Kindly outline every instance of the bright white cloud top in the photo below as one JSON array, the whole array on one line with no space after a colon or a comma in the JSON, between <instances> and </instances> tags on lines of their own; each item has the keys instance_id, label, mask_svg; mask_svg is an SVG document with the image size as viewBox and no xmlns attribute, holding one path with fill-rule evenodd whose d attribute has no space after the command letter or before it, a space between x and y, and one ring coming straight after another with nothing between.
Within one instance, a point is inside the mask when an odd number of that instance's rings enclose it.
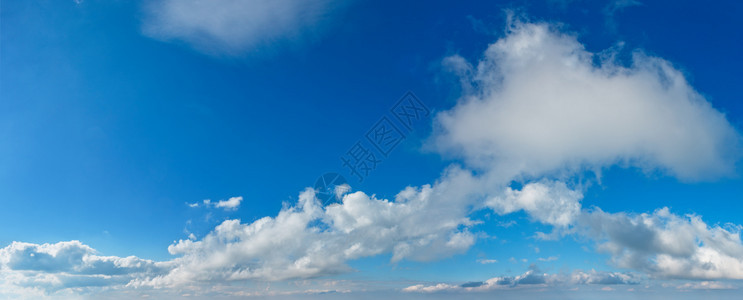
<instances>
[{"instance_id":1,"label":"bright white cloud top","mask_svg":"<svg viewBox=\"0 0 743 300\"><path fill-rule=\"evenodd\" d=\"M351 271L348 261L389 253L393 262L403 260L426 261L443 259L466 251L479 240L472 212L484 209L503 215L523 211L535 221L551 226L555 232L539 236L552 239L575 235L593 240L615 266L638 273L608 273L576 270L569 275L547 274L534 270L515 277L501 276L467 287L443 283L435 286L415 285L405 288L404 292L475 291L534 284L582 284L635 283L646 278L743 279L743 247L738 224L724 227L706 224L698 215L679 216L662 207L652 213L608 213L597 208L583 209L581 187L570 184L572 176L617 165L664 173L682 180L705 180L731 175L740 153L740 134L685 80L683 74L663 59L636 52L629 67L615 61L611 51L596 54L586 51L576 38L546 24L513 22L504 37L492 44L474 66L458 55L445 59L445 63L461 73L467 92L454 108L440 113L436 119L437 131L432 139L440 151L464 159L465 166L450 166L434 184L403 189L394 199L379 199L361 191L342 196L342 203L322 207L311 189L301 193L297 205L283 209L274 217L265 217L250 223L227 219L202 239L183 239L167 248L176 258L160 263L132 257L125 258L98 256L93 249L77 241L38 245L18 242L0 250L0 276L5 293L25 292L48 293L81 286L126 289L206 286L221 282L258 280L265 281L312 278ZM231 50L246 47L314 19L316 2L273 1L246 13L236 1L198 19L182 15L192 10L181 7L203 2L159 2L166 8L151 30L157 35L184 39L193 43L216 42ZM278 15L279 21L273 29L264 31L273 19L235 20L233 14ZM239 207L241 196L210 204L227 210ZM245 29L226 36L222 28L235 21ZM508 186L513 180L525 183L518 189Z\"/></svg>"}]
</instances>

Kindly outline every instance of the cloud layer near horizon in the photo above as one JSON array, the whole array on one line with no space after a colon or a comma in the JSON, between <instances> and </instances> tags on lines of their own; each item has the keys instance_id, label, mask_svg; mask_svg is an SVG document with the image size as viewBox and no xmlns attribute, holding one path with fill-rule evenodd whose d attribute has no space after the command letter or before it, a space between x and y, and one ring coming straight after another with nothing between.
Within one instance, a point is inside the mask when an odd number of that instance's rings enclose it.
<instances>
[{"instance_id":1,"label":"cloud layer near horizon","mask_svg":"<svg viewBox=\"0 0 743 300\"><path fill-rule=\"evenodd\" d=\"M470 282L459 285L441 283L434 285L428 285L420 284L406 287L401 291L406 292L428 293L445 292L483 292L493 290L513 288L519 286L537 286L541 287L556 286L599 285L630 285L639 284L643 280L638 275L630 273L610 272L598 272L594 270L588 272L580 271L575 271L570 274L552 274L541 272L536 266L532 265L529 270L522 274L517 276L502 276L491 278L485 281L479 282Z\"/></svg>"}]
</instances>

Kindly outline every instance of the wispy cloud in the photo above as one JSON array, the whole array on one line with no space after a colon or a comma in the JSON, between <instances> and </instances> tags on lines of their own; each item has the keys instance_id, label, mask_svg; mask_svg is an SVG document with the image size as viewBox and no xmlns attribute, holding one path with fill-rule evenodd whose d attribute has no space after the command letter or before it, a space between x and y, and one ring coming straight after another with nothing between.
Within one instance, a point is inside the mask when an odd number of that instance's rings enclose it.
<instances>
[{"instance_id":1,"label":"wispy cloud","mask_svg":"<svg viewBox=\"0 0 743 300\"><path fill-rule=\"evenodd\" d=\"M615 14L621 12L630 7L639 6L643 5L643 3L639 1L635 0L615 0L609 2L605 8L604 6L603 12L605 16L606 20L605 22L608 29L615 32L617 28L617 24L615 20Z\"/></svg>"},{"instance_id":2,"label":"wispy cloud","mask_svg":"<svg viewBox=\"0 0 743 300\"><path fill-rule=\"evenodd\" d=\"M689 289L698 290L707 290L730 289L737 289L737 287L731 284L722 282L712 281L702 281L700 282L690 282L679 285L675 288L682 290L691 290Z\"/></svg>"},{"instance_id":3,"label":"wispy cloud","mask_svg":"<svg viewBox=\"0 0 743 300\"><path fill-rule=\"evenodd\" d=\"M559 257L555 256L550 256L546 258L538 258L539 261L548 262L555 261L559 259Z\"/></svg>"},{"instance_id":4,"label":"wispy cloud","mask_svg":"<svg viewBox=\"0 0 743 300\"><path fill-rule=\"evenodd\" d=\"M194 208L198 207L202 204L205 207L222 208L226 210L237 210L244 198L238 195L237 197L232 197L226 200L222 200L214 202L209 199L203 200L201 204L198 202L192 203L186 203L189 207Z\"/></svg>"},{"instance_id":5,"label":"wispy cloud","mask_svg":"<svg viewBox=\"0 0 743 300\"><path fill-rule=\"evenodd\" d=\"M481 264L490 264L497 263L498 261L494 259L478 259L477 262Z\"/></svg>"},{"instance_id":6,"label":"wispy cloud","mask_svg":"<svg viewBox=\"0 0 743 300\"><path fill-rule=\"evenodd\" d=\"M185 42L200 51L214 55L238 56L250 52L261 51L265 47L288 41L301 40L305 35L314 33L338 5L329 0L252 0L248 1L232 0L214 0L210 1L188 0L156 0L145 4L146 17L143 26L143 32L150 37L166 41L177 40Z\"/></svg>"}]
</instances>

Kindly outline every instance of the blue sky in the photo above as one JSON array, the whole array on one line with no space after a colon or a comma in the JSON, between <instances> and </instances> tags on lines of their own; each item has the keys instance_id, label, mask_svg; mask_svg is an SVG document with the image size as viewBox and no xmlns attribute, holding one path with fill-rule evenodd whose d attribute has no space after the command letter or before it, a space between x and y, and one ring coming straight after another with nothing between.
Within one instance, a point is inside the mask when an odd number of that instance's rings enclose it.
<instances>
[{"instance_id":1,"label":"blue sky","mask_svg":"<svg viewBox=\"0 0 743 300\"><path fill-rule=\"evenodd\" d=\"M741 5L731 0L704 6L692 2L584 1L411 2L383 1L116 1L2 1L0 8L0 297L23 298L211 297L272 296L279 298L354 297L517 297L693 297L702 293L732 298L741 288L743 252L740 236L743 219L743 184L740 167L743 113L738 86L743 79ZM333 171L343 175L351 190L323 207L311 191L319 176ZM385 156L375 150L366 137L385 116L406 137ZM341 162L358 141L374 153L378 163L361 181ZM428 109L405 128L392 110L410 91Z\"/></svg>"}]
</instances>

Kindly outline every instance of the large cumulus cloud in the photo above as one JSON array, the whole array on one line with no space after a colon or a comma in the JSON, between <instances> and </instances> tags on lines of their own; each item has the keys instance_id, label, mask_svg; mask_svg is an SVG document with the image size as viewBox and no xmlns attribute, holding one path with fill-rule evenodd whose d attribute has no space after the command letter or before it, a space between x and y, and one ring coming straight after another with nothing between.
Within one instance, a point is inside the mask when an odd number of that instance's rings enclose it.
<instances>
[{"instance_id":1,"label":"large cumulus cloud","mask_svg":"<svg viewBox=\"0 0 743 300\"><path fill-rule=\"evenodd\" d=\"M661 171L684 180L712 179L733 174L735 164L740 156L740 136L721 113L690 85L681 72L665 60L635 51L627 67L615 60L612 51L597 54L588 52L575 36L562 33L549 25L514 22L507 28L507 35L488 47L482 58L474 66L459 56L447 57L445 64L461 73L469 91L454 108L438 114L439 131L434 140L440 151L461 157L473 167L497 172L503 178L523 176L534 178L557 173L580 171L587 168L597 170L617 164Z\"/></svg>"}]
</instances>

